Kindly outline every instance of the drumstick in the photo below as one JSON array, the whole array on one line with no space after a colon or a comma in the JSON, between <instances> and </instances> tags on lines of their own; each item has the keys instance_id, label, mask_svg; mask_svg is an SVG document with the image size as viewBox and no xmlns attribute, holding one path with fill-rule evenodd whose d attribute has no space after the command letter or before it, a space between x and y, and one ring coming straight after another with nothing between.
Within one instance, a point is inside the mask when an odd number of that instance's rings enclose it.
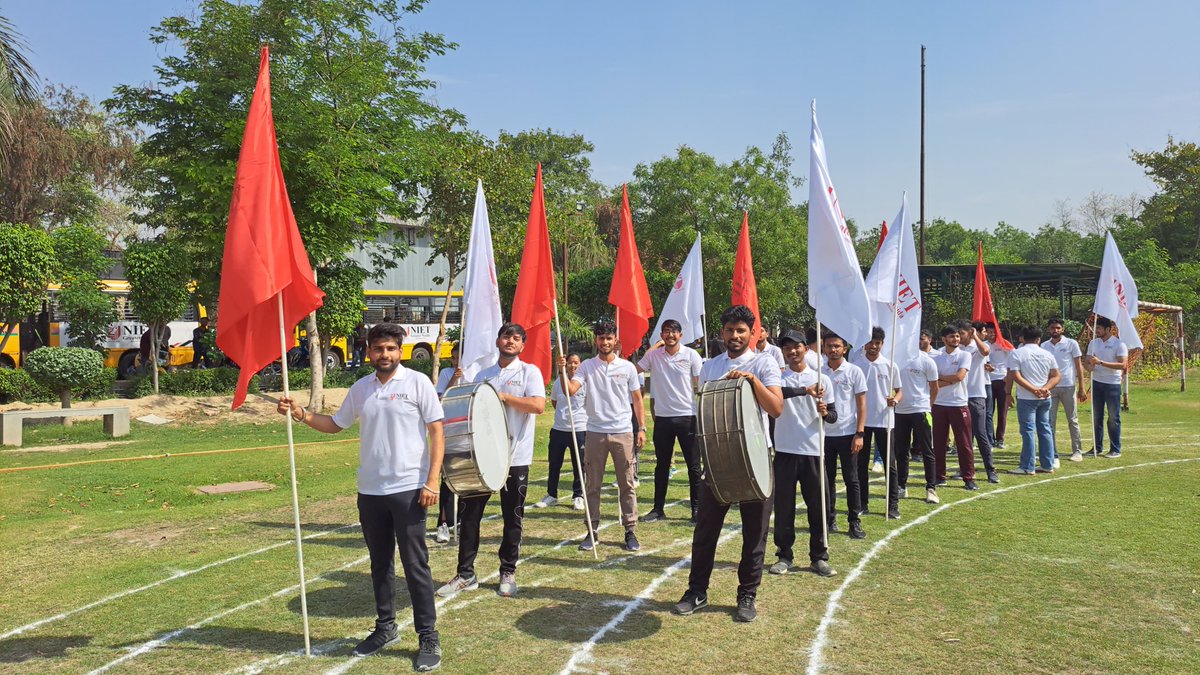
<instances>
[{"instance_id":1,"label":"drumstick","mask_svg":"<svg viewBox=\"0 0 1200 675\"><path fill-rule=\"evenodd\" d=\"M585 495L584 503L585 517L587 521L588 535L594 558L598 560L593 523L587 498L587 490L584 467L578 445L578 441L573 410L570 399L570 391L566 376L565 366L560 369L559 386L566 387L568 416L571 429L571 442L575 465L579 473L581 485ZM555 333L559 355L565 358L558 313L557 298L554 297L553 302L555 329Z\"/></svg>"}]
</instances>

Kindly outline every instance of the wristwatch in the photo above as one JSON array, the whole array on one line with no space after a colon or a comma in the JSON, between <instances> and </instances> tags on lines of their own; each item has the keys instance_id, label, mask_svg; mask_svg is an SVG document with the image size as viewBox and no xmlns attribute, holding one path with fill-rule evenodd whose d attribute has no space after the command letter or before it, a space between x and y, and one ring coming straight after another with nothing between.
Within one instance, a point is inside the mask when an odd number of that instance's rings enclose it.
<instances>
[{"instance_id":1,"label":"wristwatch","mask_svg":"<svg viewBox=\"0 0 1200 675\"><path fill-rule=\"evenodd\" d=\"M854 434L854 437L860 439L864 438L864 432L860 431Z\"/></svg>"}]
</instances>

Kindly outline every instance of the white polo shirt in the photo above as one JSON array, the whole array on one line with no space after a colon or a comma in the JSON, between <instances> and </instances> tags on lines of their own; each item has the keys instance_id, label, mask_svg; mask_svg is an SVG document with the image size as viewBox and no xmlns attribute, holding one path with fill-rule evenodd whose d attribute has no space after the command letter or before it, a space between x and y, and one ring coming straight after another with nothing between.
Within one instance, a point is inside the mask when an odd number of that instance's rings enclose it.
<instances>
[{"instance_id":1,"label":"white polo shirt","mask_svg":"<svg viewBox=\"0 0 1200 675\"><path fill-rule=\"evenodd\" d=\"M900 369L900 378L902 385L903 396L896 408L896 414L927 413L931 411L931 382L936 383L939 377L937 365L931 356L923 352L919 352L905 367Z\"/></svg>"},{"instance_id":2,"label":"white polo shirt","mask_svg":"<svg viewBox=\"0 0 1200 675\"><path fill-rule=\"evenodd\" d=\"M473 383L488 382L500 393L516 397L530 397L545 398L545 392L542 375L538 367L515 358L507 367L501 368L498 363L482 370L474 378ZM536 415L519 411L506 405L505 409L510 438L511 466L528 466L532 463Z\"/></svg>"},{"instance_id":3,"label":"white polo shirt","mask_svg":"<svg viewBox=\"0 0 1200 675\"><path fill-rule=\"evenodd\" d=\"M989 374L989 379L993 382L1005 379L1007 374L1009 359L1011 351L1003 348L995 343L989 343L990 351L988 358L988 362L992 365L993 369Z\"/></svg>"},{"instance_id":4,"label":"white polo shirt","mask_svg":"<svg viewBox=\"0 0 1200 675\"><path fill-rule=\"evenodd\" d=\"M990 383L984 365L987 361L988 357L981 354L973 341L965 346L960 345L958 349L970 355L970 365L966 380L966 390L969 398L985 398L987 394L987 388Z\"/></svg>"},{"instance_id":5,"label":"white polo shirt","mask_svg":"<svg viewBox=\"0 0 1200 675\"><path fill-rule=\"evenodd\" d=\"M765 345L763 350L755 352L761 355L765 355L773 359L777 364L780 369L786 368L786 361L780 347L769 342L768 341Z\"/></svg>"},{"instance_id":6,"label":"white polo shirt","mask_svg":"<svg viewBox=\"0 0 1200 675\"><path fill-rule=\"evenodd\" d=\"M435 386L435 390L438 396L443 396L449 387L455 371L455 369L451 367L452 368L442 368L439 370L439 374L437 382Z\"/></svg>"},{"instance_id":7,"label":"white polo shirt","mask_svg":"<svg viewBox=\"0 0 1200 675\"><path fill-rule=\"evenodd\" d=\"M892 428L894 423L886 402L892 388L902 389L902 381L898 370L882 353L872 362L863 354L852 363L862 369L867 383L866 410L867 415L865 426L881 428Z\"/></svg>"},{"instance_id":8,"label":"white polo shirt","mask_svg":"<svg viewBox=\"0 0 1200 675\"><path fill-rule=\"evenodd\" d=\"M1058 368L1057 360L1052 352L1034 344L1024 344L1012 354L1009 369L1015 373L1020 373L1027 382L1037 388L1044 387L1049 380L1050 371ZM1016 384L1016 398L1020 400L1041 400L1031 392Z\"/></svg>"},{"instance_id":9,"label":"white polo shirt","mask_svg":"<svg viewBox=\"0 0 1200 675\"><path fill-rule=\"evenodd\" d=\"M1072 387L1076 386L1075 359L1081 357L1081 348L1076 340L1063 336L1056 345L1052 340L1047 340L1041 343L1041 348L1049 352L1054 356L1060 375L1060 381L1056 387Z\"/></svg>"},{"instance_id":10,"label":"white polo shirt","mask_svg":"<svg viewBox=\"0 0 1200 675\"><path fill-rule=\"evenodd\" d=\"M654 400L654 413L656 417L686 417L695 415L695 391L693 378L699 375L703 362L697 351L681 344L674 355L668 354L664 346L649 350L638 363L638 367L650 374L650 393Z\"/></svg>"},{"instance_id":11,"label":"white polo shirt","mask_svg":"<svg viewBox=\"0 0 1200 675\"><path fill-rule=\"evenodd\" d=\"M843 359L838 368L834 370L826 363L822 368L822 375L830 380L828 387L832 394L838 417L836 423L826 426L826 436L847 436L857 433L857 408L855 400L858 394L865 394L868 388L864 373L859 367Z\"/></svg>"},{"instance_id":12,"label":"white polo shirt","mask_svg":"<svg viewBox=\"0 0 1200 675\"><path fill-rule=\"evenodd\" d=\"M766 387L781 386L781 373L773 357L748 349L735 359L731 359L726 352L710 359L703 364L699 378L700 385L709 381L722 379L731 371L738 370L752 374ZM761 416L764 431L768 438L768 445L774 441L770 438L768 413L763 409Z\"/></svg>"},{"instance_id":13,"label":"white polo shirt","mask_svg":"<svg viewBox=\"0 0 1200 675\"><path fill-rule=\"evenodd\" d=\"M1103 361L1112 362L1123 357L1128 358L1128 348L1118 337L1110 335L1107 340L1093 339L1089 345L1088 354L1096 357ZM1092 376L1094 381L1109 384L1122 384L1123 370L1110 368L1106 366L1095 366Z\"/></svg>"},{"instance_id":14,"label":"white polo shirt","mask_svg":"<svg viewBox=\"0 0 1200 675\"><path fill-rule=\"evenodd\" d=\"M570 405L566 404L567 398L560 381L556 379L551 384L551 399L554 404L554 421L551 429L568 432L572 431L570 416L573 412L576 432L586 431L588 418L586 411L585 402L587 385L582 385L575 394L570 397Z\"/></svg>"},{"instance_id":15,"label":"white polo shirt","mask_svg":"<svg viewBox=\"0 0 1200 675\"><path fill-rule=\"evenodd\" d=\"M963 369L968 369L967 377L952 385L940 384L937 397L933 404L948 407L963 407L968 405L967 383L972 365L971 355L960 348L956 348L953 352L940 351L934 357L939 377L948 377L956 374Z\"/></svg>"},{"instance_id":16,"label":"white polo shirt","mask_svg":"<svg viewBox=\"0 0 1200 675\"><path fill-rule=\"evenodd\" d=\"M583 362L571 380L586 386L585 405L588 419L587 432L592 433L612 434L633 433L631 400L631 393L641 389L641 378L633 364L615 355L611 362L606 362L597 356Z\"/></svg>"},{"instance_id":17,"label":"white polo shirt","mask_svg":"<svg viewBox=\"0 0 1200 675\"><path fill-rule=\"evenodd\" d=\"M389 380L382 385L375 374L365 376L352 385L342 405L332 417L335 424L343 429L350 428L357 418L360 423L360 463L357 474L357 489L360 494L381 496L418 489L428 482L430 463L426 425L444 419L443 410L431 381L423 375L400 365Z\"/></svg>"},{"instance_id":18,"label":"white polo shirt","mask_svg":"<svg viewBox=\"0 0 1200 675\"><path fill-rule=\"evenodd\" d=\"M807 395L784 399L782 415L777 419L774 438L776 452L810 456L820 456L821 452L818 415L815 399ZM788 368L782 372L781 379L782 386L787 387L807 388L817 383L818 377L815 370L806 367L801 373ZM834 403L832 388L826 385L823 400L827 403ZM842 411L838 410L839 417Z\"/></svg>"}]
</instances>

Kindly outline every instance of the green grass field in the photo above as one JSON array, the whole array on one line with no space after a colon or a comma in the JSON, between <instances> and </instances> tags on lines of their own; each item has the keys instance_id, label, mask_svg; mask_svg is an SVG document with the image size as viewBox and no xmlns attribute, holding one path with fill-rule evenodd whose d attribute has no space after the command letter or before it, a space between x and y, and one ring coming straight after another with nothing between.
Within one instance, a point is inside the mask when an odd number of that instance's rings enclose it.
<instances>
[{"instance_id":1,"label":"green grass field","mask_svg":"<svg viewBox=\"0 0 1200 675\"><path fill-rule=\"evenodd\" d=\"M1125 415L1124 458L1066 462L1054 476L1008 477L978 493L943 487L941 507L906 498L899 522L866 515L867 540L832 535L831 562L839 574L826 580L804 572L764 577L755 624L732 623L740 540L736 511L728 518L706 609L688 618L668 613L686 587L691 530L681 501L667 508L668 521L639 526L640 553L621 551L615 490L605 490L599 561L575 549L583 530L581 515L564 507L527 511L516 599L495 596L499 519L485 521L477 568L483 587L441 604L438 615L446 670L457 672L794 672L816 667L826 672L1200 672L1200 396L1168 383L1134 387L1133 410ZM281 424L158 428L134 422L132 443L97 449L38 451L37 446L104 441L98 423L28 429L25 450L0 450L0 669L6 673L146 672L408 672L417 641L406 623L401 643L370 659L351 660L349 650L373 625L373 601L353 497L357 449L352 432L330 438L300 429L297 452L314 657L304 658L285 448ZM196 485L257 479L276 485L273 491L204 497ZM539 422L539 454L531 471L530 504L545 493L547 413ZM456 550L429 540L435 582L453 577ZM1020 443L1012 413L1007 449L996 453L1002 469L1014 468ZM640 512L649 509L653 458L643 451ZM672 480L668 501L687 499L683 471ZM401 583L398 604L401 620L412 619ZM98 463L94 461L169 453L167 458ZM797 552L803 557L805 530L800 515ZM27 468L74 462L95 462L55 468Z\"/></svg>"}]
</instances>

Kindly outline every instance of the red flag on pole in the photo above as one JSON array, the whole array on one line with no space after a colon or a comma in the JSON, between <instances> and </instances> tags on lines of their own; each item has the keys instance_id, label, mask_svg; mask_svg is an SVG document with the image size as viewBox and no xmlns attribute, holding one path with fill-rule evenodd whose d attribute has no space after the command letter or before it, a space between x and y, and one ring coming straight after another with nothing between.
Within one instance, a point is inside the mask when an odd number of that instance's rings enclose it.
<instances>
[{"instance_id":1,"label":"red flag on pole","mask_svg":"<svg viewBox=\"0 0 1200 675\"><path fill-rule=\"evenodd\" d=\"M623 198L620 219L620 230L618 250L608 302L616 307L616 321L622 356L627 357L640 348L642 340L649 328L649 320L654 313L634 235L631 211L628 200L627 187L623 185Z\"/></svg>"},{"instance_id":2,"label":"red flag on pole","mask_svg":"<svg viewBox=\"0 0 1200 675\"><path fill-rule=\"evenodd\" d=\"M556 291L544 199L541 167L540 162L537 166L536 176L520 270L512 308L512 321L522 326L527 334L526 345L521 359L537 366L543 375L544 384L548 384L552 373L550 328L555 312Z\"/></svg>"},{"instance_id":3,"label":"red flag on pole","mask_svg":"<svg viewBox=\"0 0 1200 675\"><path fill-rule=\"evenodd\" d=\"M982 254L982 243L979 241L977 265L975 280L972 320L991 324L995 326L997 333L995 343L1008 351L1014 349L1013 345L1003 337L998 320L996 316L984 265Z\"/></svg>"},{"instance_id":4,"label":"red flag on pole","mask_svg":"<svg viewBox=\"0 0 1200 675\"><path fill-rule=\"evenodd\" d=\"M751 309L756 319L750 347L755 349L762 330L762 322L759 306L756 283L754 272L748 226L748 212L744 211L744 218L741 228L732 281L732 305L745 305Z\"/></svg>"},{"instance_id":5,"label":"red flag on pole","mask_svg":"<svg viewBox=\"0 0 1200 675\"><path fill-rule=\"evenodd\" d=\"M884 242L886 238L888 233L888 229L886 221L882 221L881 227L881 231L878 242L877 247L877 252L881 249Z\"/></svg>"},{"instance_id":6,"label":"red flag on pole","mask_svg":"<svg viewBox=\"0 0 1200 675\"><path fill-rule=\"evenodd\" d=\"M232 405L235 410L244 402L249 381L256 372L282 356L279 335L281 330L277 296L283 294L283 328L288 332L306 316L322 305L324 294L318 287L291 208L281 167L272 113L268 48L262 47L258 79L250 106L236 173L223 254L216 337L217 346L240 367L240 374Z\"/></svg>"}]
</instances>

